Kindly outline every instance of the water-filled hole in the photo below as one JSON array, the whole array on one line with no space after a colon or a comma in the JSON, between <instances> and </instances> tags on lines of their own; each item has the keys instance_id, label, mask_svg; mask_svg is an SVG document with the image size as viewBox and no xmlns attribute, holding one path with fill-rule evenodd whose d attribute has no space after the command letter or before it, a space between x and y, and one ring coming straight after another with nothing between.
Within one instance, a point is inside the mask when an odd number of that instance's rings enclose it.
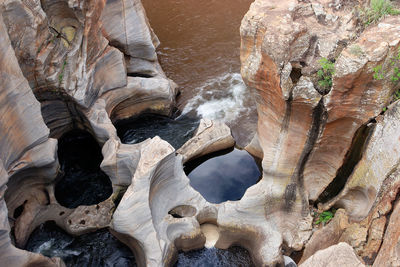
<instances>
[{"instance_id":1,"label":"water-filled hole","mask_svg":"<svg viewBox=\"0 0 400 267\"><path fill-rule=\"evenodd\" d=\"M148 138L152 138L158 136L172 145L176 149L180 148L182 145L192 137L199 124L199 119L182 116L174 120L174 119L164 116L153 114L145 114L138 116L115 123L118 135L123 143L130 144L140 143Z\"/></svg>"},{"instance_id":2,"label":"water-filled hole","mask_svg":"<svg viewBox=\"0 0 400 267\"><path fill-rule=\"evenodd\" d=\"M74 130L64 135L59 139L58 152L59 159L63 176L56 185L55 190L55 195L58 202L62 205L69 208L75 208L80 205L91 205L96 204L105 200L112 194L112 185L110 180L106 174L100 169L100 165L103 158L100 147L94 138L87 132L78 130Z\"/></svg>"},{"instance_id":3,"label":"water-filled hole","mask_svg":"<svg viewBox=\"0 0 400 267\"><path fill-rule=\"evenodd\" d=\"M184 267L188 266L195 267L221 266L226 267L231 266L235 266L250 267L255 266L250 257L249 252L245 249L241 247L230 247L229 249L225 250L214 248L203 248L203 249L186 252L179 252L178 259L174 266L175 267Z\"/></svg>"},{"instance_id":4,"label":"water-filled hole","mask_svg":"<svg viewBox=\"0 0 400 267\"><path fill-rule=\"evenodd\" d=\"M42 254L49 257L61 257L67 266L83 266L87 267L116 266L120 267L136 266L134 255L128 247L117 239L106 229L102 229L95 232L86 234L76 237L70 236L60 228L53 222L46 222L35 229L30 236L26 246L26 250L33 252Z\"/></svg>"},{"instance_id":5,"label":"water-filled hole","mask_svg":"<svg viewBox=\"0 0 400 267\"><path fill-rule=\"evenodd\" d=\"M229 200L238 200L242 198L247 188L257 183L261 177L261 171L255 159L247 152L243 150L239 150L235 148L214 153L198 159L188 162L185 166L185 171L189 178L191 186L203 195L206 200L212 203L220 203Z\"/></svg>"},{"instance_id":6,"label":"water-filled hole","mask_svg":"<svg viewBox=\"0 0 400 267\"><path fill-rule=\"evenodd\" d=\"M175 218L178 218L191 217L195 215L197 211L193 206L185 205L180 205L170 210L168 213L169 214Z\"/></svg>"}]
</instances>

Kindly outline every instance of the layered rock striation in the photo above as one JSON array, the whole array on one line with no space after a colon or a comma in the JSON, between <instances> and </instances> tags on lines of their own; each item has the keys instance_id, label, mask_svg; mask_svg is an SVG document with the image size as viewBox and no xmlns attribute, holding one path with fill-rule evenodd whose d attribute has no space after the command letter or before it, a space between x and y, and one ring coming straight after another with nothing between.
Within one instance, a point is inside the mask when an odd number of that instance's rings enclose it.
<instances>
[{"instance_id":1,"label":"layered rock striation","mask_svg":"<svg viewBox=\"0 0 400 267\"><path fill-rule=\"evenodd\" d=\"M396 103L387 108L394 93L400 88L395 78L400 63L398 56L400 52L399 16L386 17L376 24L366 27L362 22L361 11L366 9L368 3L352 1L266 1L258 0L253 3L242 21L241 30L241 72L245 82L256 97L259 119L256 139L249 145L248 150L263 156L263 188L267 193L266 217L272 220L281 216L277 211L287 215L298 214L292 217L294 221L304 218L310 213L309 203L318 205L321 211L341 207L345 208L351 221L359 221L353 227L365 233L370 232L370 239L357 244L350 243L355 233L347 233L344 237L369 264L376 256L382 236L374 233L379 206L381 214L390 214L390 209L383 213L382 206L395 199L385 200L385 192L397 192L396 181L400 178L395 175L398 168L399 151ZM297 233L296 224L286 225L278 221L279 231L288 247L297 250L286 239L289 235L284 233ZM324 247L321 234L309 247L307 257ZM334 245L339 242L342 232L333 229L326 239ZM327 75L323 68L332 68L327 84L323 82ZM312 246L319 247L310 252Z\"/></svg>"}]
</instances>

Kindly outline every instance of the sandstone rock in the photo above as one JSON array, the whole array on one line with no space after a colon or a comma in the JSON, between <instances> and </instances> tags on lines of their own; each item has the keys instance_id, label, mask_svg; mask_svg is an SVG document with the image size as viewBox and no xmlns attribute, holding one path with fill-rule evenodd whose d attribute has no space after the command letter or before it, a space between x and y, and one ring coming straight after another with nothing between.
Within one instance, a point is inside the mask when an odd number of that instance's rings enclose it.
<instances>
[{"instance_id":1,"label":"sandstone rock","mask_svg":"<svg viewBox=\"0 0 400 267\"><path fill-rule=\"evenodd\" d=\"M181 154L183 158L183 163L195 158L214 152L228 148L234 146L234 140L231 134L230 128L221 122L208 120L206 119L201 119L199 126L195 133L193 137L185 143L182 147L177 150L177 153Z\"/></svg>"},{"instance_id":2,"label":"sandstone rock","mask_svg":"<svg viewBox=\"0 0 400 267\"><path fill-rule=\"evenodd\" d=\"M337 206L345 207L353 219L360 220L367 216L376 200L377 196L383 185L383 181L399 167L400 143L400 102L398 101L391 106L382 116L377 117L377 123L372 133L367 146L360 161L355 168L346 185L343 190L329 205L333 205L335 202Z\"/></svg>"},{"instance_id":3,"label":"sandstone rock","mask_svg":"<svg viewBox=\"0 0 400 267\"><path fill-rule=\"evenodd\" d=\"M57 258L50 259L39 254L31 253L27 251L16 248L12 243L10 237L10 229L8 212L6 204L4 199L6 188L6 184L8 180L8 176L4 168L1 159L0 161L0 227L0 240L1 248L0 261L2 265L17 266L29 266L33 265L48 266L65 266L61 259Z\"/></svg>"},{"instance_id":4,"label":"sandstone rock","mask_svg":"<svg viewBox=\"0 0 400 267\"><path fill-rule=\"evenodd\" d=\"M0 76L0 98L2 102L0 109L0 114L2 138L0 140L0 157L4 163L4 167L9 171L19 158L30 149L46 141L48 137L49 131L43 121L40 111L40 104L35 98L29 86L20 69L9 39L1 14L0 15L0 63L1 67Z\"/></svg>"},{"instance_id":5,"label":"sandstone rock","mask_svg":"<svg viewBox=\"0 0 400 267\"><path fill-rule=\"evenodd\" d=\"M400 202L396 202L394 208L393 213L391 214L388 226L385 234L383 243L378 255L374 262L373 266L400 266L400 251L399 247L400 229L398 225L400 218Z\"/></svg>"},{"instance_id":6,"label":"sandstone rock","mask_svg":"<svg viewBox=\"0 0 400 267\"><path fill-rule=\"evenodd\" d=\"M307 260L298 267L308 267L306 266L315 267L324 266L328 267L332 267L339 266L347 267L365 266L357 257L353 250L351 246L343 242L338 244L317 252Z\"/></svg>"},{"instance_id":7,"label":"sandstone rock","mask_svg":"<svg viewBox=\"0 0 400 267\"><path fill-rule=\"evenodd\" d=\"M324 227L315 231L310 239L307 243L300 261L300 264L307 260L310 257L316 253L317 251L322 250L339 243L340 238L345 230L349 225L348 218L344 209L339 209L335 214L334 218Z\"/></svg>"},{"instance_id":8,"label":"sandstone rock","mask_svg":"<svg viewBox=\"0 0 400 267\"><path fill-rule=\"evenodd\" d=\"M113 90L105 94L101 97L106 103L106 109L109 116L113 122L131 117L139 114L145 111L147 112L165 115L170 115L175 96L176 85L170 80L161 76L157 76L152 78L132 77L128 77L128 83L126 87Z\"/></svg>"},{"instance_id":9,"label":"sandstone rock","mask_svg":"<svg viewBox=\"0 0 400 267\"><path fill-rule=\"evenodd\" d=\"M333 86L331 92L327 95L326 102L328 117L324 130L318 140L317 145L310 156L310 160L306 164L304 173L305 177L305 185L309 192L310 199L315 200L323 190L332 180L338 172L338 168L345 163L345 157L351 143L356 141L355 133L361 125L365 125L382 111L395 89L395 84L389 80L393 69L391 63L398 52L400 45L400 37L398 33L398 26L400 22L399 17L390 17L377 26L368 28L352 45L344 49L335 63L336 72L333 78ZM354 216L360 217L365 216L373 201L376 188L365 189L358 195L366 194L364 199L366 202L358 202L365 205L358 212L354 211ZM373 67L382 66L385 78L381 80L374 79ZM361 52L355 52L354 46Z\"/></svg>"},{"instance_id":10,"label":"sandstone rock","mask_svg":"<svg viewBox=\"0 0 400 267\"><path fill-rule=\"evenodd\" d=\"M379 25L367 29L357 40L353 41L357 31L356 19L343 7L336 11L327 3L287 1L283 2L259 1L254 2L242 22L241 29L241 49L242 75L246 83L258 97L258 139L263 152L263 178L269 180L271 197L282 200L281 206L307 215L308 200L316 201L323 192L340 171L340 167L350 160L346 158L357 130L380 113L388 101L395 88L388 78L393 71L390 64L398 50L400 39L397 30L400 20L395 17L388 18ZM330 91L322 88L318 84L315 72L321 67L318 60L323 57L333 59L339 56L335 64L336 71L333 77L333 85ZM373 68L381 64L387 79L373 80ZM350 47L342 48L351 42L359 48L360 54ZM351 5L351 1L344 3Z\"/></svg>"},{"instance_id":11,"label":"sandstone rock","mask_svg":"<svg viewBox=\"0 0 400 267\"><path fill-rule=\"evenodd\" d=\"M195 208L193 213L182 213L176 218L168 212L178 206L183 205L190 207L192 202L198 204L206 201L189 186L189 181L183 172L181 159L175 157L173 148L166 142L155 136L142 153L135 175L113 216L112 227L117 237L129 245L134 252L136 259L140 266L159 266L170 263L177 249L174 244L180 245L179 249L200 248L204 243L205 239L200 230L200 226L194 216L199 211Z\"/></svg>"},{"instance_id":12,"label":"sandstone rock","mask_svg":"<svg viewBox=\"0 0 400 267\"><path fill-rule=\"evenodd\" d=\"M103 31L110 44L122 50L124 54L134 58L138 58L145 59L149 61L154 61L157 59L155 50L159 43L157 38L152 31L148 23L143 6L140 0L126 0L114 1L108 0L102 14L101 19L103 23Z\"/></svg>"}]
</instances>

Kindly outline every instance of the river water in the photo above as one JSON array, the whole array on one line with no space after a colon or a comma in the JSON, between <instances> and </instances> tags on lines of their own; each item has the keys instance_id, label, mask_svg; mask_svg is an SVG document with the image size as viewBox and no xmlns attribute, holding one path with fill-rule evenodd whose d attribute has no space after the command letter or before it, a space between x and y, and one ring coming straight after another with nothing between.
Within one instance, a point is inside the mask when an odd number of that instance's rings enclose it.
<instances>
[{"instance_id":1,"label":"river water","mask_svg":"<svg viewBox=\"0 0 400 267\"><path fill-rule=\"evenodd\" d=\"M144 6L151 25L159 39L161 43L158 49L159 60L167 76L173 80L180 86L181 94L177 100L178 108L186 115L196 115L212 119L218 119L227 123L231 128L234 136L239 146L244 146L251 138L255 130L257 117L255 104L241 78L240 73L240 40L239 29L242 18L249 8L251 0L166 0L160 1L142 0Z\"/></svg>"}]
</instances>

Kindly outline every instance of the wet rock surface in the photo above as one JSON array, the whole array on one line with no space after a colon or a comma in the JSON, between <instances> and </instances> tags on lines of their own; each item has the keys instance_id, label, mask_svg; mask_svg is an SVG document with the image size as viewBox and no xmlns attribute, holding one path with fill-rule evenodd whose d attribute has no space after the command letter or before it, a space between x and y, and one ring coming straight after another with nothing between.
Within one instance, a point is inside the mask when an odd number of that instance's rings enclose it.
<instances>
[{"instance_id":1,"label":"wet rock surface","mask_svg":"<svg viewBox=\"0 0 400 267\"><path fill-rule=\"evenodd\" d=\"M135 257L128 247L119 241L106 229L99 230L95 232L86 234L76 237L71 236L58 227L52 222L46 222L38 227L31 235L26 246L27 250L32 252L39 253L48 257L59 257L65 262L66 266L90 266L94 267L107 266L116 266L127 267L136 266Z\"/></svg>"},{"instance_id":2,"label":"wet rock surface","mask_svg":"<svg viewBox=\"0 0 400 267\"><path fill-rule=\"evenodd\" d=\"M58 155L63 175L59 182L55 185L55 195L58 202L62 205L69 208L75 208L81 205L91 205L96 204L105 200L112 194L112 187L111 182L107 175L100 169L100 164L103 158L101 153L101 149L96 141L88 132L75 130L66 134L59 140Z\"/></svg>"}]
</instances>

